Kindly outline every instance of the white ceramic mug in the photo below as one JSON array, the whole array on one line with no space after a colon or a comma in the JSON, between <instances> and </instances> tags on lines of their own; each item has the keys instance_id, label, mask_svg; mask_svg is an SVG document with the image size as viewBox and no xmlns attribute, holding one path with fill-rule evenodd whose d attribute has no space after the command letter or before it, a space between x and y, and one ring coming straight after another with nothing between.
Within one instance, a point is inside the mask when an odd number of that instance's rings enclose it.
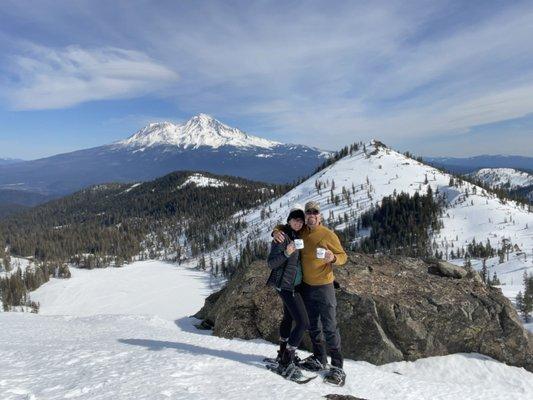
<instances>
[{"instance_id":1,"label":"white ceramic mug","mask_svg":"<svg viewBox=\"0 0 533 400\"><path fill-rule=\"evenodd\" d=\"M324 259L325 257L326 249L324 248L318 247L316 250L316 258L320 259Z\"/></svg>"},{"instance_id":2,"label":"white ceramic mug","mask_svg":"<svg viewBox=\"0 0 533 400\"><path fill-rule=\"evenodd\" d=\"M304 243L303 239L296 239L294 240L295 248L298 249L303 249L304 247Z\"/></svg>"}]
</instances>

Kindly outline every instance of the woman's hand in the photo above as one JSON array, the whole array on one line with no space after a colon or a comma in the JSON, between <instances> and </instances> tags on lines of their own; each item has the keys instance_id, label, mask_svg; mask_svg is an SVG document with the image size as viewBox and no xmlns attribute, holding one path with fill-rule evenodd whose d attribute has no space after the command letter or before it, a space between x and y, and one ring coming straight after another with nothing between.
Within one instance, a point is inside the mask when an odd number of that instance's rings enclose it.
<instances>
[{"instance_id":1,"label":"woman's hand","mask_svg":"<svg viewBox=\"0 0 533 400\"><path fill-rule=\"evenodd\" d=\"M286 250L285 251L288 256L292 255L296 249L295 245L293 241L291 241L287 246Z\"/></svg>"}]
</instances>

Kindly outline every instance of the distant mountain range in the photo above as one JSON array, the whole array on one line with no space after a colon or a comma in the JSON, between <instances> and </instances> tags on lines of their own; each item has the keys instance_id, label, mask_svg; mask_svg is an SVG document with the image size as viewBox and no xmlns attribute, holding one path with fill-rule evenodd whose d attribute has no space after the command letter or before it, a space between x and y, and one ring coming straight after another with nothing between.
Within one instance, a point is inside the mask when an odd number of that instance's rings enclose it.
<instances>
[{"instance_id":1,"label":"distant mountain range","mask_svg":"<svg viewBox=\"0 0 533 400\"><path fill-rule=\"evenodd\" d=\"M95 184L109 182L134 182L151 180L177 170L197 170L273 183L289 183L309 174L329 156L330 152L307 146L294 144L284 144L249 135L235 128L230 127L205 114L198 114L182 125L168 122L150 124L126 139L107 145L67 153L30 161L0 163L0 205L3 191L10 190L9 196L12 201L16 191L21 197L10 203L31 205L24 201L29 193L38 194L46 198L62 196Z\"/></svg>"},{"instance_id":2,"label":"distant mountain range","mask_svg":"<svg viewBox=\"0 0 533 400\"><path fill-rule=\"evenodd\" d=\"M533 157L498 155L482 155L466 158L440 157L423 157L424 161L429 163L435 166L443 168L451 172L458 173L471 173L483 168L513 168L521 170L533 171Z\"/></svg>"},{"instance_id":3,"label":"distant mountain range","mask_svg":"<svg viewBox=\"0 0 533 400\"><path fill-rule=\"evenodd\" d=\"M3 165L15 164L16 163L22 162L25 161L20 159L4 158L0 158L0 166Z\"/></svg>"}]
</instances>

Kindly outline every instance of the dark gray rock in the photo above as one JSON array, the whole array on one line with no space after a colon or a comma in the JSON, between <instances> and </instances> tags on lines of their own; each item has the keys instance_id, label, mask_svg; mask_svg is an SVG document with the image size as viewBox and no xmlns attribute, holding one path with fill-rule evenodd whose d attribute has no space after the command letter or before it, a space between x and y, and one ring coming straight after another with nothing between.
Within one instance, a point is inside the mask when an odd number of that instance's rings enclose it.
<instances>
[{"instance_id":1,"label":"dark gray rock","mask_svg":"<svg viewBox=\"0 0 533 400\"><path fill-rule=\"evenodd\" d=\"M450 273L453 277L430 272L437 264L404 257L379 257L350 253L347 265L336 269L336 277L341 287L337 292L337 313L345 357L357 360L363 360L376 364L463 352L481 353L511 365L524 367L533 372L533 336L525 330L509 300L505 298L499 289L487 286L466 270ZM263 338L274 342L278 341L278 325L281 318L281 302L273 289L265 286L269 270L264 261L256 261L247 268L238 270L225 289L210 296L196 317L202 319L204 327L212 327L215 335L230 338L238 337L246 339ZM309 341L303 344L309 349ZM444 271L450 271L446 264Z\"/></svg>"}]
</instances>

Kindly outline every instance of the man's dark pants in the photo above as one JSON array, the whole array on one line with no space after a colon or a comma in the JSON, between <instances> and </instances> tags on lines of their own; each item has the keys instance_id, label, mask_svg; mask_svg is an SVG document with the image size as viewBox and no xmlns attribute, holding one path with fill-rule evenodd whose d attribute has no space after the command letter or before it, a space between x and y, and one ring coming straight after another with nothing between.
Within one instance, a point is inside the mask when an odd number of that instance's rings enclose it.
<instances>
[{"instance_id":1,"label":"man's dark pants","mask_svg":"<svg viewBox=\"0 0 533 400\"><path fill-rule=\"evenodd\" d=\"M333 283L324 285L314 286L302 283L302 292L308 315L310 325L309 332L313 347L313 353L324 365L327 364L327 360L326 343L331 359L331 364L336 367L343 368L343 358L341 352L341 341L336 319L336 300L335 291Z\"/></svg>"}]
</instances>

